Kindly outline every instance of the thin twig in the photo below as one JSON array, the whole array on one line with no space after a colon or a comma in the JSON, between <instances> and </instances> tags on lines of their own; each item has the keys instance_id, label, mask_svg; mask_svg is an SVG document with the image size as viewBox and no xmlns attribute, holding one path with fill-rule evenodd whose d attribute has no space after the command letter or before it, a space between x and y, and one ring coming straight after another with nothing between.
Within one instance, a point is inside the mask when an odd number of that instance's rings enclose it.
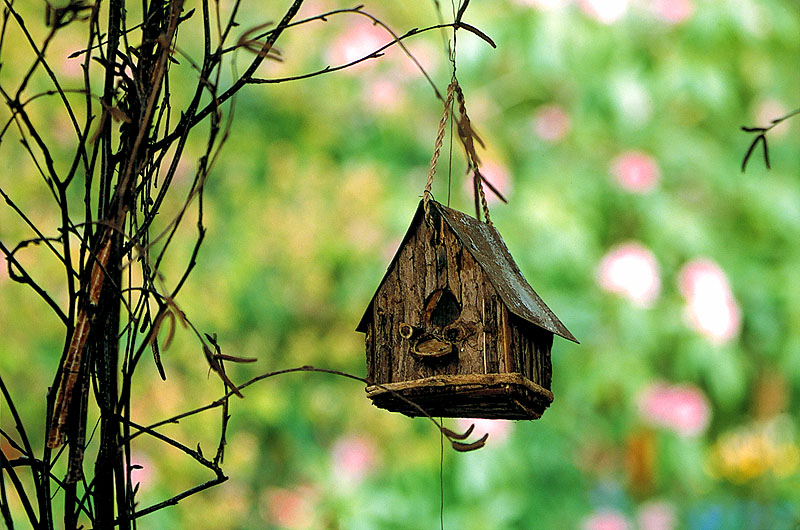
<instances>
[{"instance_id":1,"label":"thin twig","mask_svg":"<svg viewBox=\"0 0 800 530\"><path fill-rule=\"evenodd\" d=\"M800 114L800 108L799 108L781 117L771 120L770 125L766 127L754 127L742 126L741 130L747 133L751 133L756 135L749 146L744 156L741 167L741 172L745 172L748 162L759 144L762 146L762 151L766 168L771 169L767 139L767 133L780 124L789 119Z\"/></svg>"},{"instance_id":2,"label":"thin twig","mask_svg":"<svg viewBox=\"0 0 800 530\"><path fill-rule=\"evenodd\" d=\"M336 370L315 367L308 365L269 372L256 376L237 386L239 392L260 381L277 376L291 373L310 372L329 374L361 382L369 386L373 385L392 394L416 410L419 416L424 416L436 426L450 441L454 449L462 451L478 449L485 444L488 434L473 444L467 444L460 442L467 436L457 434L446 428L423 408L416 403L386 386L352 374ZM158 422L146 427L147 433L163 425L178 423L180 420L220 406L236 392L230 390L220 398L208 404ZM140 431L131 435L131 440L144 432Z\"/></svg>"}]
</instances>

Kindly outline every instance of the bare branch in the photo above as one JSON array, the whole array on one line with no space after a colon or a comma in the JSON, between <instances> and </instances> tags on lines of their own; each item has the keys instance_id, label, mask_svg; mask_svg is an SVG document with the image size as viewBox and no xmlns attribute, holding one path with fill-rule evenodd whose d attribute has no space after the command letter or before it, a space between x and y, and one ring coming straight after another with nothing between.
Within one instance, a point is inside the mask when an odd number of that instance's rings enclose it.
<instances>
[{"instance_id":1,"label":"bare branch","mask_svg":"<svg viewBox=\"0 0 800 530\"><path fill-rule=\"evenodd\" d=\"M766 168L771 170L768 147L767 137L767 133L780 124L789 119L800 114L800 107L781 117L771 120L770 125L766 127L754 127L742 126L741 130L748 133L756 134L745 154L742 162L741 169L743 173L746 171L747 164L756 148L760 143L762 146L762 151Z\"/></svg>"},{"instance_id":2,"label":"bare branch","mask_svg":"<svg viewBox=\"0 0 800 530\"><path fill-rule=\"evenodd\" d=\"M17 246L12 252L0 240L0 252L6 255L8 273L10 278L19 283L29 285L53 310L66 327L70 325L70 320L60 307L28 273L13 255L21 247Z\"/></svg>"}]
</instances>

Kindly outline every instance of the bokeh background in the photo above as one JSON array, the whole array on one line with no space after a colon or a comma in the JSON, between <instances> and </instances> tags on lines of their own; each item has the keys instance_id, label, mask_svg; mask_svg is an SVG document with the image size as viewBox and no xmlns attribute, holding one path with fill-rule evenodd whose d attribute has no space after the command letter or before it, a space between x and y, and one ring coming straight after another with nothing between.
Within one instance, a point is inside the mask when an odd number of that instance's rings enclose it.
<instances>
[{"instance_id":1,"label":"bokeh background","mask_svg":"<svg viewBox=\"0 0 800 530\"><path fill-rule=\"evenodd\" d=\"M491 433L486 448L465 455L443 448L444 528L632 530L795 529L800 522L800 455L797 402L800 385L800 135L791 120L768 133L773 170L768 171L757 153L744 175L739 168L751 139L739 126L766 125L800 105L800 13L794 0L473 0L465 19L495 39L497 50L465 31L458 35L458 73L472 121L487 145L482 154L485 175L509 198L508 206L489 199L493 220L532 287L581 341L579 346L557 338L553 350L553 405L535 422L478 421L476 431ZM229 369L238 382L265 371L307 364L364 375L363 340L354 330L408 224L422 191L442 108L429 85L408 58L394 48L381 58L342 72L280 85L249 87L237 98L233 133L208 182L205 207L209 231L195 270L177 302L200 330L216 333L224 352L258 358L258 363ZM233 404L225 465L230 481L142 520L140 528L411 529L440 527L440 437L432 424L372 408L359 383L321 374L293 374L259 383ZM0 271L0 367L34 433L42 437L44 394L61 352L62 330L42 302L8 279L4 267ZM190 333L181 330L163 357L169 380L161 382L152 363L144 363L137 378L135 420L147 423L213 400L222 391ZM285 61L262 66L264 77L291 75L356 59L391 39L362 17L343 15L287 32L278 44ZM211 477L182 454L140 437L134 444L142 507ZM58 224L57 210L22 152L4 154L2 181L38 222ZM461 147L446 143L434 189L436 198L452 206L473 211ZM366 9L400 32L437 23L433 1L367 2ZM441 34L431 32L405 41L442 91L451 75ZM213 412L165 429L188 445L212 448L220 414ZM80 32L63 32L50 59L60 74L80 87L80 69L65 56L81 47ZM43 249L31 248L22 256L60 297L56 265ZM189 222L164 274L173 284L189 255L195 232ZM278 20L288 1L247 6L243 21ZM0 208L0 238L31 237L5 205ZM67 155L71 148L67 118L53 111L51 135ZM188 156L170 208L177 209L197 162ZM305 15L347 5L331 0L307 2ZM0 410L3 429L14 429L8 414ZM445 20L451 20L450 2L442 1ZM464 429L470 422L448 420L446 424ZM50 113L45 100L31 112Z\"/></svg>"}]
</instances>

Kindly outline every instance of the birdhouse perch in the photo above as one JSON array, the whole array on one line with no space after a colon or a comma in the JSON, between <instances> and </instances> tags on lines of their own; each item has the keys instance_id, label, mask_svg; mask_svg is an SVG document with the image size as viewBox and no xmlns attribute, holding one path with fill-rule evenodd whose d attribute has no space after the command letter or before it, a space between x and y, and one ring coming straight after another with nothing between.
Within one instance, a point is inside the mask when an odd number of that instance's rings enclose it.
<instances>
[{"instance_id":1,"label":"birdhouse perch","mask_svg":"<svg viewBox=\"0 0 800 530\"><path fill-rule=\"evenodd\" d=\"M427 216L421 201L405 236L356 329L365 334L367 378L376 384L366 387L367 395L378 407L416 417L421 412L396 395L412 401L432 416L519 419L538 419L552 401L550 352L554 334L578 343L574 337L525 280L497 230L490 225L430 200Z\"/></svg>"}]
</instances>

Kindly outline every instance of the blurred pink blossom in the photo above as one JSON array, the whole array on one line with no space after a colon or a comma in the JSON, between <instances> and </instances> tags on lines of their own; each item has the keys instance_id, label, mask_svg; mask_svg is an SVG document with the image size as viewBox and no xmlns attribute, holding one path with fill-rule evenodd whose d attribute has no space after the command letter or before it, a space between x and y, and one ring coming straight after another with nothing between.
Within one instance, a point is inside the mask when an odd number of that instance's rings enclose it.
<instances>
[{"instance_id":1,"label":"blurred pink blossom","mask_svg":"<svg viewBox=\"0 0 800 530\"><path fill-rule=\"evenodd\" d=\"M562 106L555 104L549 104L538 107L534 113L533 122L533 129L536 136L542 140L553 143L559 142L569 133L571 126L571 121L569 115Z\"/></svg>"},{"instance_id":2,"label":"blurred pink blossom","mask_svg":"<svg viewBox=\"0 0 800 530\"><path fill-rule=\"evenodd\" d=\"M639 507L637 518L639 530L673 530L676 526L676 511L674 505L665 501L652 501L643 504Z\"/></svg>"},{"instance_id":3,"label":"blurred pink blossom","mask_svg":"<svg viewBox=\"0 0 800 530\"><path fill-rule=\"evenodd\" d=\"M134 485L138 483L140 491L146 490L148 486L152 484L155 478L155 467L151 460L144 454L136 451L131 455L131 463L132 467L130 475L131 477L131 481Z\"/></svg>"},{"instance_id":4,"label":"blurred pink blossom","mask_svg":"<svg viewBox=\"0 0 800 530\"><path fill-rule=\"evenodd\" d=\"M507 440L513 427L513 422L506 420L498 420L475 418L471 419L467 418L458 418L457 423L458 427L462 432L467 430L471 425L475 425L473 433L473 437L481 437L485 434L489 433L489 437L486 444L501 444Z\"/></svg>"},{"instance_id":5,"label":"blurred pink blossom","mask_svg":"<svg viewBox=\"0 0 800 530\"><path fill-rule=\"evenodd\" d=\"M702 391L694 385L672 385L662 382L656 382L643 390L638 399L639 411L643 418L652 425L670 429L685 437L692 437L701 434L708 426L711 414L709 402Z\"/></svg>"},{"instance_id":6,"label":"blurred pink blossom","mask_svg":"<svg viewBox=\"0 0 800 530\"><path fill-rule=\"evenodd\" d=\"M783 117L790 111L783 103L774 99L766 99L761 101L757 104L753 113L755 121L754 125L763 127L767 127L771 125L773 120ZM791 120L787 120L774 127L769 133L774 137L780 137L788 133L791 122Z\"/></svg>"},{"instance_id":7,"label":"blurred pink blossom","mask_svg":"<svg viewBox=\"0 0 800 530\"><path fill-rule=\"evenodd\" d=\"M613 248L603 257L597 271L597 282L603 290L624 296L640 307L650 307L659 296L661 283L656 259L650 250L637 242L629 242Z\"/></svg>"},{"instance_id":8,"label":"blurred pink blossom","mask_svg":"<svg viewBox=\"0 0 800 530\"><path fill-rule=\"evenodd\" d=\"M397 81L385 78L380 78L371 80L365 84L363 96L366 106L377 113L391 113L396 112L401 109L405 101L405 93L403 89Z\"/></svg>"},{"instance_id":9,"label":"blurred pink blossom","mask_svg":"<svg viewBox=\"0 0 800 530\"><path fill-rule=\"evenodd\" d=\"M67 77L74 79L80 78L83 73L82 66L82 62L80 57L70 59L65 56L62 60L61 67L61 72Z\"/></svg>"},{"instance_id":10,"label":"blurred pink blossom","mask_svg":"<svg viewBox=\"0 0 800 530\"><path fill-rule=\"evenodd\" d=\"M407 41L406 45L413 56L427 72L435 72L443 62L443 57L440 48L427 41ZM416 63L404 53L398 55L399 66L400 70L398 74L407 77L419 78L422 74Z\"/></svg>"},{"instance_id":11,"label":"blurred pink blossom","mask_svg":"<svg viewBox=\"0 0 800 530\"><path fill-rule=\"evenodd\" d=\"M623 514L615 510L609 509L603 509L597 511L584 519L581 528L584 530L631 530L632 526L627 517Z\"/></svg>"},{"instance_id":12,"label":"blurred pink blossom","mask_svg":"<svg viewBox=\"0 0 800 530\"><path fill-rule=\"evenodd\" d=\"M686 313L689 325L707 338L711 343L720 344L728 342L737 336L741 326L741 312L739 306L732 293L727 277L722 269L713 261L706 259L697 259L685 264L679 275L679 284L680 290L686 301Z\"/></svg>"},{"instance_id":13,"label":"blurred pink blossom","mask_svg":"<svg viewBox=\"0 0 800 530\"><path fill-rule=\"evenodd\" d=\"M511 176L507 169L499 163L492 160L485 160L480 167L481 174L508 200L512 185L511 182ZM489 205L498 203L500 200L494 192L483 182L483 188ZM464 191L468 197L473 197L473 178L471 172L464 180ZM440 159L440 165L443 161Z\"/></svg>"},{"instance_id":14,"label":"blurred pink blossom","mask_svg":"<svg viewBox=\"0 0 800 530\"><path fill-rule=\"evenodd\" d=\"M655 160L646 153L638 151L627 151L613 160L611 166L611 171L620 186L627 191L634 193L646 193L654 189L660 178L660 170Z\"/></svg>"},{"instance_id":15,"label":"blurred pink blossom","mask_svg":"<svg viewBox=\"0 0 800 530\"><path fill-rule=\"evenodd\" d=\"M666 22L672 24L680 24L691 18L694 12L694 6L691 0L652 0L651 8L657 17Z\"/></svg>"},{"instance_id":16,"label":"blurred pink blossom","mask_svg":"<svg viewBox=\"0 0 800 530\"><path fill-rule=\"evenodd\" d=\"M585 13L600 22L606 24L611 24L621 19L627 11L628 7L628 0L580 0L581 7Z\"/></svg>"},{"instance_id":17,"label":"blurred pink blossom","mask_svg":"<svg viewBox=\"0 0 800 530\"><path fill-rule=\"evenodd\" d=\"M402 243L402 238L399 237L392 240L388 243L384 245L381 250L381 255L384 261L388 262L392 260Z\"/></svg>"},{"instance_id":18,"label":"blurred pink blossom","mask_svg":"<svg viewBox=\"0 0 800 530\"><path fill-rule=\"evenodd\" d=\"M310 529L314 523L314 515L317 496L316 492L309 486L301 486L295 489L273 488L267 489L262 496L261 514L267 521L280 528L295 530L301 530Z\"/></svg>"},{"instance_id":19,"label":"blurred pink blossom","mask_svg":"<svg viewBox=\"0 0 800 530\"><path fill-rule=\"evenodd\" d=\"M381 28L368 22L359 21L350 25L339 36L328 49L327 60L332 65L340 65L352 62L368 55L390 41L391 37ZM370 59L361 63L354 68L345 68L344 72L356 73L360 66L370 63Z\"/></svg>"},{"instance_id":20,"label":"blurred pink blossom","mask_svg":"<svg viewBox=\"0 0 800 530\"><path fill-rule=\"evenodd\" d=\"M374 443L369 438L356 435L347 435L338 439L332 447L331 452L333 471L337 479L346 484L360 484L368 474L375 468L377 461L377 453Z\"/></svg>"}]
</instances>

